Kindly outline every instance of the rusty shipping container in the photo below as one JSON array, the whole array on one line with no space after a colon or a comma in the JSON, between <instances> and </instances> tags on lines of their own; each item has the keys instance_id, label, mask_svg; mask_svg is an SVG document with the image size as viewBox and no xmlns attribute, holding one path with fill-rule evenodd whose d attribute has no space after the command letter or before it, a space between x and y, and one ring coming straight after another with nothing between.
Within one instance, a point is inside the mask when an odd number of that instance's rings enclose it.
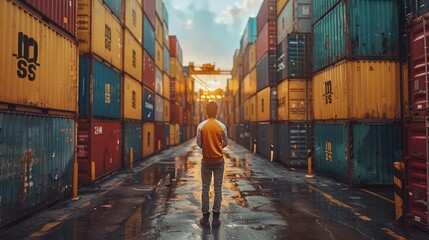
<instances>
[{"instance_id":1,"label":"rusty shipping container","mask_svg":"<svg viewBox=\"0 0 429 240\"><path fill-rule=\"evenodd\" d=\"M112 121L93 120L89 121L78 121L77 153L79 185L91 185L96 181L109 174L119 170L121 167L121 141L122 137L121 132L121 123L118 121Z\"/></svg>"},{"instance_id":2,"label":"rusty shipping container","mask_svg":"<svg viewBox=\"0 0 429 240\"><path fill-rule=\"evenodd\" d=\"M399 63L390 61L344 61L326 69L315 75L313 79L313 88L314 116L315 120L346 119L399 119L401 116L400 112L399 71Z\"/></svg>"},{"instance_id":3,"label":"rusty shipping container","mask_svg":"<svg viewBox=\"0 0 429 240\"><path fill-rule=\"evenodd\" d=\"M173 58L177 58L177 59L181 65L183 62L183 52L179 42L176 36L172 35L173 36L169 36L169 45L170 57Z\"/></svg>"},{"instance_id":4,"label":"rusty shipping container","mask_svg":"<svg viewBox=\"0 0 429 240\"><path fill-rule=\"evenodd\" d=\"M125 72L131 75L132 77L141 82L143 73L142 74L143 58L143 49L141 45L132 35L128 30L125 30L124 37L124 64L123 68Z\"/></svg>"},{"instance_id":5,"label":"rusty shipping container","mask_svg":"<svg viewBox=\"0 0 429 240\"><path fill-rule=\"evenodd\" d=\"M136 120L142 120L142 96L143 92L141 83L132 78L125 73L123 80L123 107L122 105L123 113L123 118L127 119Z\"/></svg>"},{"instance_id":6,"label":"rusty shipping container","mask_svg":"<svg viewBox=\"0 0 429 240\"><path fill-rule=\"evenodd\" d=\"M312 77L312 53L311 49L312 45L311 38L311 34L290 34L278 45L277 50L276 60L277 82L279 82L287 78L289 79L294 78L300 79L302 78L306 79Z\"/></svg>"},{"instance_id":7,"label":"rusty shipping container","mask_svg":"<svg viewBox=\"0 0 429 240\"><path fill-rule=\"evenodd\" d=\"M115 18L107 7L99 0L80 0L78 5L77 36L79 43L79 49L81 54L89 53L93 53L114 66L118 69L122 71L122 60L123 62L122 54L123 38L121 23Z\"/></svg>"},{"instance_id":8,"label":"rusty shipping container","mask_svg":"<svg viewBox=\"0 0 429 240\"><path fill-rule=\"evenodd\" d=\"M143 84L150 89L154 91L155 91L155 85L156 71L156 67L155 63L148 53L144 50L143 53L143 67L142 71L143 77Z\"/></svg>"},{"instance_id":9,"label":"rusty shipping container","mask_svg":"<svg viewBox=\"0 0 429 240\"><path fill-rule=\"evenodd\" d=\"M137 0L124 0L124 5L125 10L124 19L125 26L138 41L141 45L143 42L143 14L142 10L141 5Z\"/></svg>"},{"instance_id":10,"label":"rusty shipping container","mask_svg":"<svg viewBox=\"0 0 429 240\"><path fill-rule=\"evenodd\" d=\"M286 4L285 8L282 10L277 19L277 43L280 44L290 34L295 34L300 33L300 34L312 32L312 25L311 4L311 0L289 0Z\"/></svg>"},{"instance_id":11,"label":"rusty shipping container","mask_svg":"<svg viewBox=\"0 0 429 240\"><path fill-rule=\"evenodd\" d=\"M146 122L147 123L143 123L143 125L142 130L143 128L142 137L142 147L143 157L147 157L151 155L155 152L155 124Z\"/></svg>"},{"instance_id":12,"label":"rusty shipping container","mask_svg":"<svg viewBox=\"0 0 429 240\"><path fill-rule=\"evenodd\" d=\"M156 19L155 10L156 0L144 0L143 3L143 11L152 26L155 26L155 17Z\"/></svg>"},{"instance_id":13,"label":"rusty shipping container","mask_svg":"<svg viewBox=\"0 0 429 240\"><path fill-rule=\"evenodd\" d=\"M0 33L4 36L0 38L0 69L0 102L65 111L75 113L77 112L77 89L78 85L77 74L77 48L76 43L63 36L35 17L10 1L1 1L0 6ZM61 55L61 58L56 58L57 55Z\"/></svg>"},{"instance_id":14,"label":"rusty shipping container","mask_svg":"<svg viewBox=\"0 0 429 240\"><path fill-rule=\"evenodd\" d=\"M162 123L155 123L155 135L154 139L155 147L155 152L159 152L165 149L165 143L163 139L164 139L164 124Z\"/></svg>"},{"instance_id":15,"label":"rusty shipping container","mask_svg":"<svg viewBox=\"0 0 429 240\"><path fill-rule=\"evenodd\" d=\"M313 113L312 90L312 84L311 80L299 79L301 80L285 80L278 84L277 88L278 98L278 121L308 121L313 120Z\"/></svg>"},{"instance_id":16,"label":"rusty shipping container","mask_svg":"<svg viewBox=\"0 0 429 240\"><path fill-rule=\"evenodd\" d=\"M123 158L123 166L127 168L130 164L130 160L131 152L132 150L133 157L133 161L136 162L140 160L141 160L142 156L142 126L140 121L124 121L123 124L123 140L124 144L123 155L122 160Z\"/></svg>"},{"instance_id":17,"label":"rusty shipping container","mask_svg":"<svg viewBox=\"0 0 429 240\"><path fill-rule=\"evenodd\" d=\"M263 28L258 34L256 41L256 61L259 62L265 55L266 54L276 53L277 41L277 33L276 21L270 21L265 24Z\"/></svg>"},{"instance_id":18,"label":"rusty shipping container","mask_svg":"<svg viewBox=\"0 0 429 240\"><path fill-rule=\"evenodd\" d=\"M313 124L309 122L283 122L278 124L278 132L283 134L277 134L277 141L275 144L276 154L276 160L289 167L306 167L308 159L308 150L314 148L314 143Z\"/></svg>"},{"instance_id":19,"label":"rusty shipping container","mask_svg":"<svg viewBox=\"0 0 429 240\"><path fill-rule=\"evenodd\" d=\"M257 30L258 36L262 29L263 29L265 24L270 21L276 21L277 19L277 4L276 0L263 0L263 2L259 10L257 17Z\"/></svg>"},{"instance_id":20,"label":"rusty shipping container","mask_svg":"<svg viewBox=\"0 0 429 240\"><path fill-rule=\"evenodd\" d=\"M155 93L147 88L145 87L143 87L143 116L142 120L145 122L153 122L155 119L155 112L154 114L155 108Z\"/></svg>"},{"instance_id":21,"label":"rusty shipping container","mask_svg":"<svg viewBox=\"0 0 429 240\"><path fill-rule=\"evenodd\" d=\"M77 8L77 4L78 0L46 0L42 1L38 0L21 0L21 2L25 2L36 10L37 16L40 12L44 17L43 17L49 24L53 24L59 27L68 34L74 38L76 34L76 26Z\"/></svg>"},{"instance_id":22,"label":"rusty shipping container","mask_svg":"<svg viewBox=\"0 0 429 240\"><path fill-rule=\"evenodd\" d=\"M1 198L0 211L0 227L3 227L47 205L70 196L72 187L72 172L74 157L74 146L75 124L73 119L42 115L16 114L0 113L0 127L1 131L0 138L0 170L2 177L0 181L0 194Z\"/></svg>"}]
</instances>

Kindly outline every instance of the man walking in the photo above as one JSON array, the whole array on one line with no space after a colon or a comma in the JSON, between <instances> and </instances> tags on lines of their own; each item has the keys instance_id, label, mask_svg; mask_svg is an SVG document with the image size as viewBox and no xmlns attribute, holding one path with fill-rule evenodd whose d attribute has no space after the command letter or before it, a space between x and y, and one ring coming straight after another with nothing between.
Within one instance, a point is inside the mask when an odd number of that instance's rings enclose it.
<instances>
[{"instance_id":1,"label":"man walking","mask_svg":"<svg viewBox=\"0 0 429 240\"><path fill-rule=\"evenodd\" d=\"M202 211L203 217L200 221L200 224L205 227L210 227L209 218L210 214L209 209L209 192L212 176L214 176L214 188L215 194L212 212L213 212L212 228L216 228L220 226L221 222L219 219L222 196L222 185L224 169L224 165L223 150L228 144L227 130L225 125L215 118L217 114L218 106L214 101L210 101L206 106L206 112L208 119L200 123L197 128L197 144L202 150L202 162L201 166L202 188Z\"/></svg>"}]
</instances>

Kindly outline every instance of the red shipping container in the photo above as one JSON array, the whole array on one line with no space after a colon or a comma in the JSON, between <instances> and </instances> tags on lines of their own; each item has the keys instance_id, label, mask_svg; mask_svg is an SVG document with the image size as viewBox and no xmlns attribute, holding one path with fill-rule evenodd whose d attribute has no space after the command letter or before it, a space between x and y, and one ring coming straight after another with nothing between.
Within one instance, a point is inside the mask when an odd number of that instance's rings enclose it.
<instances>
[{"instance_id":1,"label":"red shipping container","mask_svg":"<svg viewBox=\"0 0 429 240\"><path fill-rule=\"evenodd\" d=\"M277 1L275 0L264 0L260 9L257 16L257 31L258 35L263 28L266 23L270 21L277 21Z\"/></svg>"},{"instance_id":2,"label":"red shipping container","mask_svg":"<svg viewBox=\"0 0 429 240\"><path fill-rule=\"evenodd\" d=\"M406 152L405 156L406 162L405 161L406 171L405 193L406 199L406 214L405 214L407 221L428 227L427 216L427 205L429 196L427 194L427 183L428 175L426 163L427 163L426 138L427 138L426 133L425 122L416 122L406 125Z\"/></svg>"},{"instance_id":3,"label":"red shipping container","mask_svg":"<svg viewBox=\"0 0 429 240\"><path fill-rule=\"evenodd\" d=\"M163 150L165 148L164 145L163 138L164 140L164 123L155 123L155 152L159 152Z\"/></svg>"},{"instance_id":4,"label":"red shipping container","mask_svg":"<svg viewBox=\"0 0 429 240\"><path fill-rule=\"evenodd\" d=\"M144 50L143 59L143 84L147 87L154 91L155 91L155 82L156 70L155 72L156 67L155 63L148 53Z\"/></svg>"},{"instance_id":5,"label":"red shipping container","mask_svg":"<svg viewBox=\"0 0 429 240\"><path fill-rule=\"evenodd\" d=\"M419 21L410 26L409 31L409 52L410 52L408 61L409 65L409 108L410 112L419 113L424 114L427 107L426 104L426 91L427 91L425 82L428 76L426 69L429 69L429 23L427 20L425 25L423 21ZM425 41L424 32L426 32L426 47L425 45Z\"/></svg>"},{"instance_id":6,"label":"red shipping container","mask_svg":"<svg viewBox=\"0 0 429 240\"><path fill-rule=\"evenodd\" d=\"M78 123L78 136L77 147L78 171L79 185L91 184L103 177L120 169L121 167L121 126L120 122L112 121L91 120L91 122L82 121Z\"/></svg>"},{"instance_id":7,"label":"red shipping container","mask_svg":"<svg viewBox=\"0 0 429 240\"><path fill-rule=\"evenodd\" d=\"M261 31L258 35L256 42L256 51L257 63L267 52L276 54L277 35L277 29L276 25L277 25L276 21L270 21L266 23Z\"/></svg>"},{"instance_id":8,"label":"red shipping container","mask_svg":"<svg viewBox=\"0 0 429 240\"><path fill-rule=\"evenodd\" d=\"M53 24L59 27L67 32L71 36L75 37L76 33L77 4L77 0L25 0L25 2L32 6L36 12L45 16L44 20L50 23L48 20L52 21Z\"/></svg>"},{"instance_id":9,"label":"red shipping container","mask_svg":"<svg viewBox=\"0 0 429 240\"><path fill-rule=\"evenodd\" d=\"M169 36L169 45L170 57L175 58L177 58L180 64L183 64L183 52L179 43L176 36Z\"/></svg>"},{"instance_id":10,"label":"red shipping container","mask_svg":"<svg viewBox=\"0 0 429 240\"><path fill-rule=\"evenodd\" d=\"M155 21L156 17L155 12L156 0L144 0L143 3L143 11L145 15L146 15L150 22L153 27L155 27Z\"/></svg>"}]
</instances>

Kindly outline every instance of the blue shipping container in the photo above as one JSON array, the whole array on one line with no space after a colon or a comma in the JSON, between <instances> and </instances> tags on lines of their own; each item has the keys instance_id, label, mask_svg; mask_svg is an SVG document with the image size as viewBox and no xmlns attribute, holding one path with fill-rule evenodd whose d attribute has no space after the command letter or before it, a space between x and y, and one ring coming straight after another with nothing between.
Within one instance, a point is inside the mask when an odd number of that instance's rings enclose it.
<instances>
[{"instance_id":1,"label":"blue shipping container","mask_svg":"<svg viewBox=\"0 0 429 240\"><path fill-rule=\"evenodd\" d=\"M113 13L119 20L122 20L122 8L121 10L122 4L122 0L103 0L103 1Z\"/></svg>"},{"instance_id":2,"label":"blue shipping container","mask_svg":"<svg viewBox=\"0 0 429 240\"><path fill-rule=\"evenodd\" d=\"M339 4L319 21L313 26L313 72L318 71L345 58L351 59L396 60L399 58L399 31L398 8L397 1L393 0L344 0Z\"/></svg>"},{"instance_id":3,"label":"blue shipping container","mask_svg":"<svg viewBox=\"0 0 429 240\"><path fill-rule=\"evenodd\" d=\"M155 118L155 112L154 114L155 107L154 109L155 101L155 96L154 92L151 91L145 87L144 86L143 95L143 121L152 122L154 122Z\"/></svg>"},{"instance_id":4,"label":"blue shipping container","mask_svg":"<svg viewBox=\"0 0 429 240\"><path fill-rule=\"evenodd\" d=\"M169 50L164 44L164 73L168 74L169 76L170 74L170 55Z\"/></svg>"},{"instance_id":5,"label":"blue shipping container","mask_svg":"<svg viewBox=\"0 0 429 240\"><path fill-rule=\"evenodd\" d=\"M314 0L312 1L313 15L313 23L315 23L319 20L327 13L337 4L342 0Z\"/></svg>"},{"instance_id":6,"label":"blue shipping container","mask_svg":"<svg viewBox=\"0 0 429 240\"><path fill-rule=\"evenodd\" d=\"M283 164L290 167L306 167L308 159L308 150L313 149L314 139L313 130L313 126L311 123L301 122L290 122L286 123L279 123L278 128L278 135L276 144L275 148L278 150L277 159Z\"/></svg>"},{"instance_id":7,"label":"blue shipping container","mask_svg":"<svg viewBox=\"0 0 429 240\"><path fill-rule=\"evenodd\" d=\"M120 92L121 94L120 85L120 74L98 60L84 55L80 56L79 71L79 113L80 117L101 117L116 119L121 118L120 105ZM92 101L90 100L91 92L92 91ZM92 89L90 88L91 80L92 82ZM92 110L92 116L91 115L91 108Z\"/></svg>"},{"instance_id":8,"label":"blue shipping container","mask_svg":"<svg viewBox=\"0 0 429 240\"><path fill-rule=\"evenodd\" d=\"M311 49L311 34L290 34L283 42L278 45L277 50L277 59L276 63L277 71L277 81L278 83L286 79L308 79L312 77L311 66L312 62L311 55L312 54Z\"/></svg>"},{"instance_id":9,"label":"blue shipping container","mask_svg":"<svg viewBox=\"0 0 429 240\"><path fill-rule=\"evenodd\" d=\"M144 25L143 23L144 30L143 28L144 34L144 39L143 46L146 51L152 58L153 59L155 59L155 34L154 29L145 14L144 16Z\"/></svg>"},{"instance_id":10,"label":"blue shipping container","mask_svg":"<svg viewBox=\"0 0 429 240\"><path fill-rule=\"evenodd\" d=\"M133 157L134 162L141 160L143 156L141 146L142 148L142 126L141 122L124 122L123 130L123 134L124 140L123 140L125 148L123 152L125 156L123 157L124 161L124 166L129 166L130 164L130 150L132 147L133 151Z\"/></svg>"},{"instance_id":11,"label":"blue shipping container","mask_svg":"<svg viewBox=\"0 0 429 240\"><path fill-rule=\"evenodd\" d=\"M242 36L240 43L240 47L243 52L246 48L248 44L253 43L256 41L257 35L257 19L252 17L248 19L248 22Z\"/></svg>"},{"instance_id":12,"label":"blue shipping container","mask_svg":"<svg viewBox=\"0 0 429 240\"><path fill-rule=\"evenodd\" d=\"M55 117L34 115L20 115L16 114L0 113L0 197L1 201L0 208L0 226L3 226L22 217L39 208L70 195L72 187L72 176L74 156L74 120L70 119Z\"/></svg>"},{"instance_id":13,"label":"blue shipping container","mask_svg":"<svg viewBox=\"0 0 429 240\"><path fill-rule=\"evenodd\" d=\"M329 124L315 123L315 150L314 154L315 166L315 170L320 173L343 182L352 186L393 184L393 163L396 161L401 161L401 152L400 148L401 140L401 126L397 123L354 123L351 125L346 123L340 124Z\"/></svg>"}]
</instances>

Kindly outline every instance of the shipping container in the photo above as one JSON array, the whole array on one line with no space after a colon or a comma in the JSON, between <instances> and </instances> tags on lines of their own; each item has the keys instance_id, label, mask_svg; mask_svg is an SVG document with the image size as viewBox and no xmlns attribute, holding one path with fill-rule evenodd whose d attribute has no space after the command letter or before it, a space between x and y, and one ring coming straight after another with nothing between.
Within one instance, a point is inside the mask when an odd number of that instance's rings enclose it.
<instances>
[{"instance_id":1,"label":"shipping container","mask_svg":"<svg viewBox=\"0 0 429 240\"><path fill-rule=\"evenodd\" d=\"M401 160L401 125L395 122L391 123L386 122L374 123L352 122L346 123L335 123L329 124L316 122L314 135L315 139L315 147L314 156L315 170L320 173L327 176L343 182L351 186L376 185L393 185L393 163Z\"/></svg>"},{"instance_id":2,"label":"shipping container","mask_svg":"<svg viewBox=\"0 0 429 240\"><path fill-rule=\"evenodd\" d=\"M251 65L249 64L250 56L249 58L250 52L250 46L248 45L244 51L243 54L243 58L242 73L244 76L248 75L248 74L250 70L249 66Z\"/></svg>"},{"instance_id":3,"label":"shipping container","mask_svg":"<svg viewBox=\"0 0 429 240\"><path fill-rule=\"evenodd\" d=\"M164 140L163 142L164 135L163 130L164 132L164 124L162 123L155 123L155 136L154 140L155 144L155 152L159 152L165 149Z\"/></svg>"},{"instance_id":4,"label":"shipping container","mask_svg":"<svg viewBox=\"0 0 429 240\"><path fill-rule=\"evenodd\" d=\"M157 42L161 45L163 45L164 41L164 34L163 23L161 19L157 17L156 16L155 23L155 38Z\"/></svg>"},{"instance_id":5,"label":"shipping container","mask_svg":"<svg viewBox=\"0 0 429 240\"><path fill-rule=\"evenodd\" d=\"M276 54L268 53L258 62L256 69L257 73L257 91L259 91L267 87L268 86L275 86L276 84L276 71L275 67L276 59Z\"/></svg>"},{"instance_id":6,"label":"shipping container","mask_svg":"<svg viewBox=\"0 0 429 240\"><path fill-rule=\"evenodd\" d=\"M163 72L164 68L164 49L162 45L157 42L155 44L155 63L158 68Z\"/></svg>"},{"instance_id":7,"label":"shipping container","mask_svg":"<svg viewBox=\"0 0 429 240\"><path fill-rule=\"evenodd\" d=\"M155 63L148 53L145 51L143 51L143 67L142 71L143 75L143 84L150 89L154 91L155 91L155 85L156 71L156 67Z\"/></svg>"},{"instance_id":8,"label":"shipping container","mask_svg":"<svg viewBox=\"0 0 429 240\"><path fill-rule=\"evenodd\" d=\"M278 103L277 96L277 91L276 87L268 87L256 93L256 120L259 122L272 121L276 121L277 119L277 111L278 107L277 101Z\"/></svg>"},{"instance_id":9,"label":"shipping container","mask_svg":"<svg viewBox=\"0 0 429 240\"><path fill-rule=\"evenodd\" d=\"M141 83L132 78L126 74L124 75L123 92L123 118L127 119L140 120L142 119L142 94L143 92Z\"/></svg>"},{"instance_id":10,"label":"shipping container","mask_svg":"<svg viewBox=\"0 0 429 240\"><path fill-rule=\"evenodd\" d=\"M289 0L283 10L280 14L277 19L277 43L279 44L284 41L286 37L290 34L294 34L301 33L299 34L307 33L311 33L312 31L311 1L312 0Z\"/></svg>"},{"instance_id":11,"label":"shipping container","mask_svg":"<svg viewBox=\"0 0 429 240\"><path fill-rule=\"evenodd\" d=\"M149 22L152 26L155 26L155 20L156 16L155 11L155 7L156 3L154 2L157 0L144 0L143 3L143 10L144 14ZM146 28L146 25L145 26Z\"/></svg>"},{"instance_id":12,"label":"shipping container","mask_svg":"<svg viewBox=\"0 0 429 240\"><path fill-rule=\"evenodd\" d=\"M398 60L399 56L399 45L398 10L397 1L393 0L377 0L371 1L349 0L344 0L339 4L318 22L313 26L313 71L316 72L345 58L349 59Z\"/></svg>"},{"instance_id":13,"label":"shipping container","mask_svg":"<svg viewBox=\"0 0 429 240\"><path fill-rule=\"evenodd\" d=\"M270 21L265 24L263 29L260 31L256 40L256 59L258 63L267 53L269 54L276 53L277 39L277 33L276 21Z\"/></svg>"},{"instance_id":14,"label":"shipping container","mask_svg":"<svg viewBox=\"0 0 429 240\"><path fill-rule=\"evenodd\" d=\"M142 148L143 156L144 158L149 156L153 154L155 151L155 124L146 122L147 123L143 123L143 125L142 130L143 128L142 135Z\"/></svg>"},{"instance_id":15,"label":"shipping container","mask_svg":"<svg viewBox=\"0 0 429 240\"><path fill-rule=\"evenodd\" d=\"M57 26L64 30L70 35L74 38L76 34L76 28L77 6L77 0L46 0L42 1L38 0L25 0L25 2L33 7L37 12L41 14L49 19L49 23L53 23Z\"/></svg>"},{"instance_id":16,"label":"shipping container","mask_svg":"<svg viewBox=\"0 0 429 240\"><path fill-rule=\"evenodd\" d=\"M408 62L401 64L401 73L402 79L401 77L402 85L401 83L402 97L401 101L402 109L402 116L405 118L409 116L409 85L408 87L409 79Z\"/></svg>"},{"instance_id":17,"label":"shipping container","mask_svg":"<svg viewBox=\"0 0 429 240\"><path fill-rule=\"evenodd\" d=\"M158 68L156 68L155 77L155 92L158 94L162 95L164 94L163 83L163 75L162 70L161 70Z\"/></svg>"},{"instance_id":18,"label":"shipping container","mask_svg":"<svg viewBox=\"0 0 429 240\"><path fill-rule=\"evenodd\" d=\"M76 150L78 165L78 173L79 185L91 185L107 175L117 171L121 168L121 145L122 147L121 124L119 121L111 121L93 120L89 121L83 120L78 122L77 150Z\"/></svg>"},{"instance_id":19,"label":"shipping container","mask_svg":"<svg viewBox=\"0 0 429 240\"><path fill-rule=\"evenodd\" d=\"M182 124L183 124L183 108L179 103L175 101L171 101L170 104L170 115L171 123L177 124L175 123Z\"/></svg>"},{"instance_id":20,"label":"shipping container","mask_svg":"<svg viewBox=\"0 0 429 240\"><path fill-rule=\"evenodd\" d=\"M406 132L405 141L405 163L406 177L404 182L405 184L405 208L406 206L405 215L405 220L414 224L428 228L428 220L427 203L429 202L428 187L427 189L428 174L427 163L428 165L427 150L427 144L426 142L428 138L427 131L424 120L420 122L415 122L409 123L405 126Z\"/></svg>"},{"instance_id":21,"label":"shipping container","mask_svg":"<svg viewBox=\"0 0 429 240\"><path fill-rule=\"evenodd\" d=\"M312 89L312 84L311 80L302 79L292 80L287 79L278 84L277 88L278 98L278 109L277 107L279 121L309 121L313 120L313 112Z\"/></svg>"},{"instance_id":22,"label":"shipping container","mask_svg":"<svg viewBox=\"0 0 429 240\"><path fill-rule=\"evenodd\" d=\"M306 167L308 159L308 150L313 150L314 139L313 128L313 124L309 122L285 122L283 123L278 123L278 131L277 140L275 148L277 152L276 159L286 166L291 167Z\"/></svg>"},{"instance_id":23,"label":"shipping container","mask_svg":"<svg viewBox=\"0 0 429 240\"><path fill-rule=\"evenodd\" d=\"M181 65L183 62L183 52L178 40L176 36L169 36L169 45L170 57L173 58L177 58L177 59Z\"/></svg>"},{"instance_id":24,"label":"shipping container","mask_svg":"<svg viewBox=\"0 0 429 240\"><path fill-rule=\"evenodd\" d=\"M155 119L155 112L154 114L155 106L155 93L147 88L145 87L143 87L143 121L146 122L153 122Z\"/></svg>"},{"instance_id":25,"label":"shipping container","mask_svg":"<svg viewBox=\"0 0 429 240\"><path fill-rule=\"evenodd\" d=\"M158 17L162 20L164 19L163 14L163 0L155 0L155 12Z\"/></svg>"},{"instance_id":26,"label":"shipping container","mask_svg":"<svg viewBox=\"0 0 429 240\"><path fill-rule=\"evenodd\" d=\"M276 68L277 74L277 82L281 81L287 78L290 79L295 78L300 79L304 78L305 79L312 77L312 55L311 46L312 48L311 35L309 34L290 34L278 45L277 50Z\"/></svg>"},{"instance_id":27,"label":"shipping container","mask_svg":"<svg viewBox=\"0 0 429 240\"><path fill-rule=\"evenodd\" d=\"M65 111L75 113L77 112L77 90L78 86L77 73L77 48L76 43L71 41L60 34L10 1L1 1L0 6L0 32L3 36L0 40L1 49L0 54L0 102ZM55 57L59 54L61 58Z\"/></svg>"},{"instance_id":28,"label":"shipping container","mask_svg":"<svg viewBox=\"0 0 429 240\"><path fill-rule=\"evenodd\" d=\"M256 55L256 44L252 43L254 44L249 45L248 64L249 64L248 68L250 73L255 67L257 62Z\"/></svg>"},{"instance_id":29,"label":"shipping container","mask_svg":"<svg viewBox=\"0 0 429 240\"><path fill-rule=\"evenodd\" d=\"M168 27L169 23L169 16L168 11L164 2L162 3L163 5L163 20L164 22Z\"/></svg>"},{"instance_id":30,"label":"shipping container","mask_svg":"<svg viewBox=\"0 0 429 240\"><path fill-rule=\"evenodd\" d=\"M103 0L103 1L113 13L118 19L122 19L122 1L124 0Z\"/></svg>"},{"instance_id":31,"label":"shipping container","mask_svg":"<svg viewBox=\"0 0 429 240\"><path fill-rule=\"evenodd\" d=\"M165 44L163 47L164 51L163 52L163 65L164 73L170 75L170 59L169 50L166 46Z\"/></svg>"},{"instance_id":32,"label":"shipping container","mask_svg":"<svg viewBox=\"0 0 429 240\"><path fill-rule=\"evenodd\" d=\"M428 0L407 0L409 1L404 1L403 0L404 4L409 4L410 6L409 5L411 12L411 18L417 18L422 16L429 12L429 5L427 1Z\"/></svg>"},{"instance_id":33,"label":"shipping container","mask_svg":"<svg viewBox=\"0 0 429 240\"><path fill-rule=\"evenodd\" d=\"M273 123L269 123L267 122L265 123L258 123L257 126L258 130L257 139L257 153L270 161L272 161L277 158L276 157L278 151L277 150L277 145L276 143L278 135L278 128L277 124Z\"/></svg>"},{"instance_id":34,"label":"shipping container","mask_svg":"<svg viewBox=\"0 0 429 240\"><path fill-rule=\"evenodd\" d=\"M409 94L409 109L413 115L422 115L426 114L427 107L426 104L426 98L427 84L429 72L428 73L429 62L428 58L429 50L429 35L427 34L429 31L429 22L425 19L421 19L420 21L416 21L412 24L410 24L408 32L409 48L408 60L409 68L409 80L408 84Z\"/></svg>"},{"instance_id":35,"label":"shipping container","mask_svg":"<svg viewBox=\"0 0 429 240\"><path fill-rule=\"evenodd\" d=\"M164 34L164 38L163 36L164 42L164 44L167 48L168 49L170 45L169 40L170 42L169 33L169 29L165 22L163 23L164 27L163 25L164 32L163 30Z\"/></svg>"},{"instance_id":36,"label":"shipping container","mask_svg":"<svg viewBox=\"0 0 429 240\"><path fill-rule=\"evenodd\" d=\"M177 79L178 81L182 81L183 77L183 71L182 66L178 59L175 57L170 57L170 76L173 78Z\"/></svg>"},{"instance_id":37,"label":"shipping container","mask_svg":"<svg viewBox=\"0 0 429 240\"><path fill-rule=\"evenodd\" d=\"M164 74L163 77L163 92L164 94L162 95L165 99L170 100L170 77L166 74Z\"/></svg>"},{"instance_id":38,"label":"shipping container","mask_svg":"<svg viewBox=\"0 0 429 240\"><path fill-rule=\"evenodd\" d=\"M156 94L155 95L155 113L154 111L155 117L155 122L163 122L164 118L164 100L160 95Z\"/></svg>"},{"instance_id":39,"label":"shipping container","mask_svg":"<svg viewBox=\"0 0 429 240\"><path fill-rule=\"evenodd\" d=\"M170 137L171 145L176 145L180 143L180 138L179 133L180 129L179 128L179 124L171 124L170 127Z\"/></svg>"},{"instance_id":40,"label":"shipping container","mask_svg":"<svg viewBox=\"0 0 429 240\"><path fill-rule=\"evenodd\" d=\"M278 0L277 3L277 17L279 16L286 4L289 0Z\"/></svg>"},{"instance_id":41,"label":"shipping container","mask_svg":"<svg viewBox=\"0 0 429 240\"><path fill-rule=\"evenodd\" d=\"M171 145L170 138L170 123L166 122L168 123L164 123L163 136L163 140L166 148L167 148Z\"/></svg>"},{"instance_id":42,"label":"shipping container","mask_svg":"<svg viewBox=\"0 0 429 240\"><path fill-rule=\"evenodd\" d=\"M315 120L344 119L399 119L401 116L400 110L399 71L399 63L388 61L363 61L344 61L326 69L314 76L313 81L314 114Z\"/></svg>"},{"instance_id":43,"label":"shipping container","mask_svg":"<svg viewBox=\"0 0 429 240\"><path fill-rule=\"evenodd\" d=\"M277 19L277 4L276 0L263 0L263 2L259 10L257 17L257 30L258 36L262 30L263 29L265 24L270 21L276 21Z\"/></svg>"},{"instance_id":44,"label":"shipping container","mask_svg":"<svg viewBox=\"0 0 429 240\"><path fill-rule=\"evenodd\" d=\"M122 70L122 48L123 44L122 33L122 28L120 23L100 0L81 0L79 2L77 22L77 37L79 44L80 54L93 53L97 55L120 70ZM121 2L119 1L112 1L113 2Z\"/></svg>"},{"instance_id":45,"label":"shipping container","mask_svg":"<svg viewBox=\"0 0 429 240\"><path fill-rule=\"evenodd\" d=\"M164 99L163 104L164 104L163 117L163 122L167 122L166 123L170 122L170 101L168 99Z\"/></svg>"},{"instance_id":46,"label":"shipping container","mask_svg":"<svg viewBox=\"0 0 429 240\"><path fill-rule=\"evenodd\" d=\"M342 0L313 0L312 2L313 12L312 17L313 15L313 21L314 25L316 23L330 11L331 11L333 7L341 1Z\"/></svg>"},{"instance_id":47,"label":"shipping container","mask_svg":"<svg viewBox=\"0 0 429 240\"><path fill-rule=\"evenodd\" d=\"M142 74L143 58L143 50L141 45L131 34L128 30L125 30L124 39L124 68L123 66L124 72L125 72L129 74L134 78L141 82L143 73Z\"/></svg>"},{"instance_id":48,"label":"shipping container","mask_svg":"<svg viewBox=\"0 0 429 240\"><path fill-rule=\"evenodd\" d=\"M130 160L131 150L133 154L133 161L136 162L142 159L142 127L141 122L129 121L127 121L123 123L123 136L124 146L123 155L124 153L123 160L124 158L123 166L127 168L130 164Z\"/></svg>"},{"instance_id":49,"label":"shipping container","mask_svg":"<svg viewBox=\"0 0 429 240\"><path fill-rule=\"evenodd\" d=\"M120 99L121 89L120 87L121 83L121 75L113 69L93 57L82 55L81 54L79 64L79 116L89 118L96 117L118 119L121 117L121 103Z\"/></svg>"},{"instance_id":50,"label":"shipping container","mask_svg":"<svg viewBox=\"0 0 429 240\"><path fill-rule=\"evenodd\" d=\"M258 123L250 123L248 124L248 128L249 144L249 148L253 153L255 145L257 147L258 131ZM256 153L257 151L257 149L256 148Z\"/></svg>"},{"instance_id":51,"label":"shipping container","mask_svg":"<svg viewBox=\"0 0 429 240\"><path fill-rule=\"evenodd\" d=\"M154 28L151 24L146 16L144 18L144 26L143 28L144 32L143 37L144 41L143 42L144 50L150 55L152 59L155 59L155 32Z\"/></svg>"},{"instance_id":52,"label":"shipping container","mask_svg":"<svg viewBox=\"0 0 429 240\"><path fill-rule=\"evenodd\" d=\"M1 198L0 211L0 227L3 227L47 205L71 195L74 152L75 123L73 119L69 119L43 115L24 115L4 113L0 113L0 166L0 194Z\"/></svg>"},{"instance_id":53,"label":"shipping container","mask_svg":"<svg viewBox=\"0 0 429 240\"><path fill-rule=\"evenodd\" d=\"M240 41L240 48L242 51L246 49L248 45L255 42L257 37L257 23L256 18L250 17L248 20L248 21Z\"/></svg>"},{"instance_id":54,"label":"shipping container","mask_svg":"<svg viewBox=\"0 0 429 240\"><path fill-rule=\"evenodd\" d=\"M126 0L124 1L125 7L125 16L124 14L125 22L125 26L132 34L138 41L141 45L143 42L143 27L142 29L143 23L143 14L142 10L141 5L137 0Z\"/></svg>"},{"instance_id":55,"label":"shipping container","mask_svg":"<svg viewBox=\"0 0 429 240\"><path fill-rule=\"evenodd\" d=\"M258 121L259 111L258 113L259 109L257 103L257 96L256 94L252 96L251 96L248 101L249 101L248 105L249 109L249 121L252 122L256 122Z\"/></svg>"}]
</instances>

